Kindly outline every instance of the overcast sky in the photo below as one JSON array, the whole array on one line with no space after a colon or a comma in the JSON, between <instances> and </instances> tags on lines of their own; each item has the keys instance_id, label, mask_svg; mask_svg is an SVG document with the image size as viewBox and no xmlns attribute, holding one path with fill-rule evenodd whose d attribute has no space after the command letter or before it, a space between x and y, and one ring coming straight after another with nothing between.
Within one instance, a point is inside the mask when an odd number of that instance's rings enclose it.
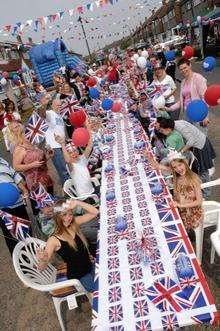
<instances>
[{"instance_id":1,"label":"overcast sky","mask_svg":"<svg viewBox=\"0 0 220 331\"><path fill-rule=\"evenodd\" d=\"M85 42L82 38L82 29L77 21L78 17L76 12L76 8L81 5L87 5L95 0L84 0L80 1L66 0L0 0L0 30L3 30L3 26L9 24L15 26L17 22L26 23L27 20L35 19L62 11L65 11L63 19L57 20L53 23L46 23L46 31L42 31L39 24L38 32L34 32L34 24L28 28L24 28L22 38L24 42L27 41L28 36L31 36L35 42L41 42L43 35L46 41L52 40L61 35L69 48L84 55L87 53ZM105 45L110 43L123 37L129 35L130 31L142 22L150 15L151 9L160 6L160 1L156 0L119 0L115 3L116 0L114 0L115 5L108 4L101 8L97 8L95 4L93 12L86 10L82 16L88 23L84 22L84 26L87 34L90 47L92 51L101 48ZM0 41L11 40L16 39L3 31L0 34ZM74 9L74 15L69 17L68 9Z\"/></svg>"}]
</instances>

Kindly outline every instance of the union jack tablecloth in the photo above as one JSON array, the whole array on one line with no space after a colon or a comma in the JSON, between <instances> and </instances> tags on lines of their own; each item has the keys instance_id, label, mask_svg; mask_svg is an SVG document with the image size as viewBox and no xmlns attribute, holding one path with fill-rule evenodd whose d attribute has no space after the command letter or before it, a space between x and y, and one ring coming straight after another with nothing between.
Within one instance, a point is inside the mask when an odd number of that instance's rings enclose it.
<instances>
[{"instance_id":1,"label":"union jack tablecloth","mask_svg":"<svg viewBox=\"0 0 220 331\"><path fill-rule=\"evenodd\" d=\"M98 248L96 262L96 273L95 280L96 288L93 299L93 309L92 330L103 331L126 331L175 330L181 327L194 324L213 323L217 317L214 301L207 284L177 210L173 205L172 197L168 191L161 172L154 169L141 157L141 145L136 141L143 141L146 149L152 150L149 141L139 124L132 118L117 114L112 121L108 133L108 148L105 149L102 176L100 220L100 229L98 237ZM175 259L180 253L184 253L190 260L193 273L188 279L179 279L176 272ZM138 232L144 233L154 258L144 264L137 253ZM127 227L121 231L116 231L117 216L123 216L126 221ZM162 193L154 195L152 188L156 183L160 183L163 189ZM126 167L130 171L125 171Z\"/></svg>"}]
</instances>

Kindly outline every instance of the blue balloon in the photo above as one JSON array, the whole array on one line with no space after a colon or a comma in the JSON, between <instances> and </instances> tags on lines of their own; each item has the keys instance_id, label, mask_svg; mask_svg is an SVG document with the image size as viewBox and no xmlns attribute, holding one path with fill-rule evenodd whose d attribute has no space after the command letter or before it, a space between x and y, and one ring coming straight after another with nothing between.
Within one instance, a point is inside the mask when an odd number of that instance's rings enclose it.
<instances>
[{"instance_id":1,"label":"blue balloon","mask_svg":"<svg viewBox=\"0 0 220 331\"><path fill-rule=\"evenodd\" d=\"M109 98L107 98L103 100L102 103L102 108L107 111L111 109L113 105L113 100Z\"/></svg>"},{"instance_id":2,"label":"blue balloon","mask_svg":"<svg viewBox=\"0 0 220 331\"><path fill-rule=\"evenodd\" d=\"M202 121L207 117L208 113L208 107L206 103L202 100L192 100L187 107L186 111L186 115L189 120L193 122L198 122Z\"/></svg>"},{"instance_id":3,"label":"blue balloon","mask_svg":"<svg viewBox=\"0 0 220 331\"><path fill-rule=\"evenodd\" d=\"M216 67L217 63L216 59L214 57L210 56L208 58L207 56L204 60L203 65L203 69L207 72L211 71Z\"/></svg>"},{"instance_id":4,"label":"blue balloon","mask_svg":"<svg viewBox=\"0 0 220 331\"><path fill-rule=\"evenodd\" d=\"M105 168L105 172L110 172L114 170L114 166L110 164L108 164Z\"/></svg>"},{"instance_id":5,"label":"blue balloon","mask_svg":"<svg viewBox=\"0 0 220 331\"><path fill-rule=\"evenodd\" d=\"M106 81L105 79L102 79L100 83L100 86L104 87L103 86L105 85Z\"/></svg>"},{"instance_id":6,"label":"blue balloon","mask_svg":"<svg viewBox=\"0 0 220 331\"><path fill-rule=\"evenodd\" d=\"M90 88L89 91L89 96L93 99L98 99L100 97L100 93L98 89L96 88Z\"/></svg>"},{"instance_id":7,"label":"blue balloon","mask_svg":"<svg viewBox=\"0 0 220 331\"><path fill-rule=\"evenodd\" d=\"M134 128L133 132L134 134L138 134L141 133L141 128L137 128L139 127L135 128Z\"/></svg>"},{"instance_id":8,"label":"blue balloon","mask_svg":"<svg viewBox=\"0 0 220 331\"><path fill-rule=\"evenodd\" d=\"M105 140L106 142L110 142L114 140L114 136L112 135L105 135Z\"/></svg>"},{"instance_id":9,"label":"blue balloon","mask_svg":"<svg viewBox=\"0 0 220 331\"><path fill-rule=\"evenodd\" d=\"M16 74L14 74L12 79L14 80L12 81L19 81L20 79L20 77Z\"/></svg>"},{"instance_id":10,"label":"blue balloon","mask_svg":"<svg viewBox=\"0 0 220 331\"><path fill-rule=\"evenodd\" d=\"M174 50L170 50L170 51L165 52L165 57L167 61L171 61L175 60L176 54Z\"/></svg>"},{"instance_id":11,"label":"blue balloon","mask_svg":"<svg viewBox=\"0 0 220 331\"><path fill-rule=\"evenodd\" d=\"M107 191L106 194L106 199L107 201L111 201L115 199L115 192L113 191Z\"/></svg>"},{"instance_id":12,"label":"blue balloon","mask_svg":"<svg viewBox=\"0 0 220 331\"><path fill-rule=\"evenodd\" d=\"M142 140L138 141L136 141L134 145L135 149L141 149L145 147L145 142Z\"/></svg>"},{"instance_id":13,"label":"blue balloon","mask_svg":"<svg viewBox=\"0 0 220 331\"><path fill-rule=\"evenodd\" d=\"M151 191L153 195L158 195L163 193L163 188L161 184L160 183L156 183L158 184L154 184L151 188Z\"/></svg>"},{"instance_id":14,"label":"blue balloon","mask_svg":"<svg viewBox=\"0 0 220 331\"><path fill-rule=\"evenodd\" d=\"M20 196L19 189L18 191L17 187L10 183L0 183L0 208L6 208L14 205L18 200Z\"/></svg>"},{"instance_id":15,"label":"blue balloon","mask_svg":"<svg viewBox=\"0 0 220 331\"><path fill-rule=\"evenodd\" d=\"M176 267L176 271L178 276L178 278L182 278L184 279L192 277L194 273L191 263L190 258L183 253L180 253L176 259L175 263Z\"/></svg>"}]
</instances>

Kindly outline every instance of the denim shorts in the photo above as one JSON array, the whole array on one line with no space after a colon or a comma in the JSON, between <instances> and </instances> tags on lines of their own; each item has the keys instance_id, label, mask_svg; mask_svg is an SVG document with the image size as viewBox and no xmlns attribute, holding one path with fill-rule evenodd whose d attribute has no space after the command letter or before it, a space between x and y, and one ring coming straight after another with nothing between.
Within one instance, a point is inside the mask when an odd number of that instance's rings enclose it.
<instances>
[{"instance_id":1,"label":"denim shorts","mask_svg":"<svg viewBox=\"0 0 220 331\"><path fill-rule=\"evenodd\" d=\"M95 290L94 285L95 270L95 266L93 266L91 272L87 274L81 278L79 280L85 289L89 292L93 292Z\"/></svg>"}]
</instances>

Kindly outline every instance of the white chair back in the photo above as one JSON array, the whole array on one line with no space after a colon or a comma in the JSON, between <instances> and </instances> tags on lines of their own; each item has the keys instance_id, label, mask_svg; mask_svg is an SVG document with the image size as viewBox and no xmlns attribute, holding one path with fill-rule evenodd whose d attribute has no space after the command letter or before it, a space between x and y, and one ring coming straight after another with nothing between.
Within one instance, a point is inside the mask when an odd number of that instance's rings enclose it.
<instances>
[{"instance_id":1,"label":"white chair back","mask_svg":"<svg viewBox=\"0 0 220 331\"><path fill-rule=\"evenodd\" d=\"M204 213L203 222L201 222L200 226L195 229L196 241L196 256L201 264L202 258L203 245L204 229L209 227L212 226L216 226L220 220L220 203L219 203L215 201L203 201L202 207L203 205Z\"/></svg>"},{"instance_id":2,"label":"white chair back","mask_svg":"<svg viewBox=\"0 0 220 331\"><path fill-rule=\"evenodd\" d=\"M220 185L220 178L217 179L209 182L203 183L202 182L201 187L202 189L215 186Z\"/></svg>"},{"instance_id":3,"label":"white chair back","mask_svg":"<svg viewBox=\"0 0 220 331\"><path fill-rule=\"evenodd\" d=\"M39 271L37 266L38 262L36 255L36 249L40 247L43 248L47 244L43 241L36 238L28 238L24 241L20 241L15 247L13 253L13 264L16 272L21 281L26 285L36 290L45 291L45 285L48 285L54 283L56 279L56 275L57 271L50 263L47 268L43 271Z\"/></svg>"}]
</instances>

